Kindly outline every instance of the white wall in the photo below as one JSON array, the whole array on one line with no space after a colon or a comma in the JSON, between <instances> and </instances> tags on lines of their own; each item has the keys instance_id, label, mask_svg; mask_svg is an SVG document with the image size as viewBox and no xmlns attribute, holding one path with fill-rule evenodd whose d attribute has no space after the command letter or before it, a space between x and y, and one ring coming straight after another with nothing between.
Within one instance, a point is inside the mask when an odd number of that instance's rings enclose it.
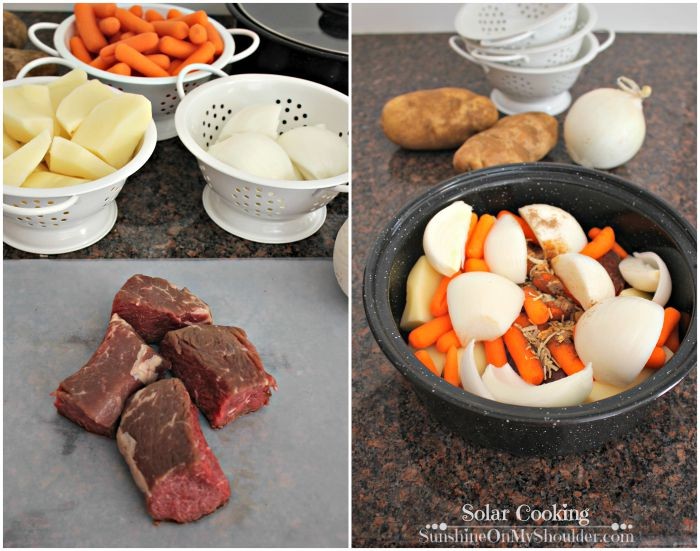
<instances>
[{"instance_id":1,"label":"white wall","mask_svg":"<svg viewBox=\"0 0 700 551\"><path fill-rule=\"evenodd\" d=\"M353 34L382 33L452 32L454 16L462 4L390 4L353 2L352 8ZM593 3L599 15L597 28L609 27L618 32L681 33L697 33L697 7L696 3L676 4L650 4L630 3L626 4L610 3L603 4Z\"/></svg>"}]
</instances>

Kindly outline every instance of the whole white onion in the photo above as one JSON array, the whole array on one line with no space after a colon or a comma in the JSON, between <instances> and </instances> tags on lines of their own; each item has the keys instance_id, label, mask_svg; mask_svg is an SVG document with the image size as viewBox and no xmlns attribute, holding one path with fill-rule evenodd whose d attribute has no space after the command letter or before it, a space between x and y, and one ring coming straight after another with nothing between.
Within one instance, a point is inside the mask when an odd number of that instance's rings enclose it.
<instances>
[{"instance_id":1,"label":"whole white onion","mask_svg":"<svg viewBox=\"0 0 700 551\"><path fill-rule=\"evenodd\" d=\"M646 128L642 105L642 101L651 94L651 89L648 85L641 88L633 81L626 77L619 77L617 81L619 89L602 88L591 91L578 98L569 110L564 123L564 137L568 153L575 163L591 168L609 169L624 164L637 154L644 141Z\"/></svg>"}]
</instances>

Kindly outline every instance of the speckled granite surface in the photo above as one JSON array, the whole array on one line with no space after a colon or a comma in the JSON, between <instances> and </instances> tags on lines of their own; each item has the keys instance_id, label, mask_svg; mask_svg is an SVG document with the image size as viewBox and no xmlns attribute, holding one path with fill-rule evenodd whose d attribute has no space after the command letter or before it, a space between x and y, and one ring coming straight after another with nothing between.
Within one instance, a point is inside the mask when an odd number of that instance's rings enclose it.
<instances>
[{"instance_id":1,"label":"speckled granite surface","mask_svg":"<svg viewBox=\"0 0 700 551\"><path fill-rule=\"evenodd\" d=\"M56 256L57 258L150 258L187 257L215 258L220 257L327 257L332 255L336 235L343 222L348 216L348 194L339 194L328 206L326 222L318 232L306 239L295 243L278 245L256 243L233 236L217 226L204 211L201 195L205 184L195 159L176 137L158 143L153 155L141 170L129 178L117 200L119 214L115 226L107 236L97 243L83 250ZM17 12L28 25L40 21L62 22L69 13ZM38 255L23 252L3 244L4 258L37 258ZM226 26L234 26L232 17L216 17ZM38 33L44 41L52 40L50 30Z\"/></svg>"},{"instance_id":2,"label":"speckled granite surface","mask_svg":"<svg viewBox=\"0 0 700 551\"><path fill-rule=\"evenodd\" d=\"M625 545L652 546L696 546L696 373L656 402L648 423L632 434L597 451L563 458L522 458L470 445L431 420L409 385L381 353L367 327L361 301L362 276L366 255L376 236L401 206L452 175L452 152L426 153L401 151L384 137L377 122L383 103L394 95L417 89L449 85L466 87L486 95L490 89L480 68L460 59L447 45L448 35L378 35L353 37L353 219L353 482L353 545L358 546L425 546L417 531L429 523L464 524L460 511L463 503L512 509L525 502L535 507L568 504L569 508L590 508L591 525L609 526L614 522L631 522L634 541ZM622 74L654 87L654 94L645 105L648 128L646 142L640 153L629 163L613 172L670 200L691 223L696 225L696 36L620 34L614 45L583 71L571 94L576 97L591 89L611 85ZM562 142L545 160L570 163ZM545 541L531 545L553 545Z\"/></svg>"}]
</instances>

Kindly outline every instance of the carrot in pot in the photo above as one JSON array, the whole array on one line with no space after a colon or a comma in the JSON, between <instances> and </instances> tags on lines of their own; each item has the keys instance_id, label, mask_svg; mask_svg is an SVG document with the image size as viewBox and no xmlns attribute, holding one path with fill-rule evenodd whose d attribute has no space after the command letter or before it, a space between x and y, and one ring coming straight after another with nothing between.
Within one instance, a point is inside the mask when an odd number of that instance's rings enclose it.
<instances>
[{"instance_id":1,"label":"carrot in pot","mask_svg":"<svg viewBox=\"0 0 700 551\"><path fill-rule=\"evenodd\" d=\"M571 375L582 370L586 367L579 358L571 341L565 341L561 343L557 342L555 338L553 338L547 343L547 347L556 363L567 375Z\"/></svg>"},{"instance_id":2,"label":"carrot in pot","mask_svg":"<svg viewBox=\"0 0 700 551\"><path fill-rule=\"evenodd\" d=\"M469 242L473 236L474 230L478 221L478 215L473 211L470 218L470 223L467 236L467 241L465 244L465 258L466 258Z\"/></svg>"},{"instance_id":3,"label":"carrot in pot","mask_svg":"<svg viewBox=\"0 0 700 551\"><path fill-rule=\"evenodd\" d=\"M664 319L662 329L656 346L661 347L666 343L671 333L678 325L682 316L679 311L671 306L664 309Z\"/></svg>"},{"instance_id":4,"label":"carrot in pot","mask_svg":"<svg viewBox=\"0 0 700 551\"><path fill-rule=\"evenodd\" d=\"M187 24L181 21L171 20L167 21L154 21L152 24L156 33L161 37L168 36L181 40L186 39L189 35L189 28Z\"/></svg>"},{"instance_id":5,"label":"carrot in pot","mask_svg":"<svg viewBox=\"0 0 700 551\"><path fill-rule=\"evenodd\" d=\"M150 54L145 57L168 72L171 63L170 59L167 55L161 54Z\"/></svg>"},{"instance_id":6,"label":"carrot in pot","mask_svg":"<svg viewBox=\"0 0 700 551\"><path fill-rule=\"evenodd\" d=\"M526 240L537 241L536 237L533 231L527 223L523 218L506 210L502 210L498 213L497 218L499 219L503 216L508 215L513 216L518 223L521 227L526 238Z\"/></svg>"},{"instance_id":7,"label":"carrot in pot","mask_svg":"<svg viewBox=\"0 0 700 551\"><path fill-rule=\"evenodd\" d=\"M134 70L139 72L145 76L150 77L166 77L170 76L166 71L153 62L148 59L142 54L133 48L126 44L121 43L117 45L115 53L117 60L127 64Z\"/></svg>"},{"instance_id":8,"label":"carrot in pot","mask_svg":"<svg viewBox=\"0 0 700 551\"><path fill-rule=\"evenodd\" d=\"M436 346L437 350L444 353L448 351L450 347L454 346L458 348L461 347L461 343L455 331L451 330L446 333L440 336L436 342Z\"/></svg>"},{"instance_id":9,"label":"carrot in pot","mask_svg":"<svg viewBox=\"0 0 700 551\"><path fill-rule=\"evenodd\" d=\"M443 373L444 379L451 384L457 387L461 388L461 384L459 370L459 363L457 347L453 346L447 351Z\"/></svg>"},{"instance_id":10,"label":"carrot in pot","mask_svg":"<svg viewBox=\"0 0 700 551\"><path fill-rule=\"evenodd\" d=\"M483 259L477 258L470 258L465 261L464 270L466 272L489 272L490 270L487 264Z\"/></svg>"},{"instance_id":11,"label":"carrot in pot","mask_svg":"<svg viewBox=\"0 0 700 551\"><path fill-rule=\"evenodd\" d=\"M504 343L502 338L500 337L490 341L483 341L487 363L497 367L501 367L507 363L508 363Z\"/></svg>"},{"instance_id":12,"label":"carrot in pot","mask_svg":"<svg viewBox=\"0 0 700 551\"><path fill-rule=\"evenodd\" d=\"M483 258L484 242L489 232L496 220L494 216L487 214L483 214L479 219L474 229L473 235L469 240L467 247L467 258Z\"/></svg>"},{"instance_id":13,"label":"carrot in pot","mask_svg":"<svg viewBox=\"0 0 700 551\"><path fill-rule=\"evenodd\" d=\"M93 8L90 4L80 3L76 3L74 9L75 19L75 23L78 34L82 39L88 51L95 53L99 52L103 47L107 45L107 41L98 26Z\"/></svg>"},{"instance_id":14,"label":"carrot in pot","mask_svg":"<svg viewBox=\"0 0 700 551\"><path fill-rule=\"evenodd\" d=\"M135 50L142 53L150 49L158 46L159 40L158 35L154 32L147 33L142 33L137 35L127 36L130 33L125 33L121 36L125 37L118 43L111 44L100 50L100 57L109 57L114 55L117 47L120 44L124 44L129 46Z\"/></svg>"},{"instance_id":15,"label":"carrot in pot","mask_svg":"<svg viewBox=\"0 0 700 551\"><path fill-rule=\"evenodd\" d=\"M182 15L175 20L177 21L181 21L185 23L189 26L196 24L205 25L208 21L208 17L205 11L200 10L195 12L187 14Z\"/></svg>"},{"instance_id":16,"label":"carrot in pot","mask_svg":"<svg viewBox=\"0 0 700 551\"><path fill-rule=\"evenodd\" d=\"M115 64L107 70L108 72L120 75L127 76L131 76L132 72L130 67L126 64L121 62Z\"/></svg>"},{"instance_id":17,"label":"carrot in pot","mask_svg":"<svg viewBox=\"0 0 700 551\"><path fill-rule=\"evenodd\" d=\"M135 4L130 7L128 11L140 18L144 17L143 16L143 10L141 6Z\"/></svg>"},{"instance_id":18,"label":"carrot in pot","mask_svg":"<svg viewBox=\"0 0 700 551\"><path fill-rule=\"evenodd\" d=\"M206 29L203 25L198 24L194 24L189 30L189 39L192 44L199 45L207 41L208 37Z\"/></svg>"},{"instance_id":19,"label":"carrot in pot","mask_svg":"<svg viewBox=\"0 0 700 551\"><path fill-rule=\"evenodd\" d=\"M676 353L680 345L679 325L676 326L671 332L668 338L665 343L665 346L669 348L672 352Z\"/></svg>"},{"instance_id":20,"label":"carrot in pot","mask_svg":"<svg viewBox=\"0 0 700 551\"><path fill-rule=\"evenodd\" d=\"M92 5L93 10L97 18L104 18L114 16L114 15L118 6L114 3L96 3Z\"/></svg>"},{"instance_id":21,"label":"carrot in pot","mask_svg":"<svg viewBox=\"0 0 700 551\"><path fill-rule=\"evenodd\" d=\"M657 369L661 367L665 364L666 358L665 353L662 347L657 346L653 350L645 366L645 368Z\"/></svg>"},{"instance_id":22,"label":"carrot in pot","mask_svg":"<svg viewBox=\"0 0 700 551\"><path fill-rule=\"evenodd\" d=\"M99 21L98 26L100 30L105 36L112 37L120 31L121 25L119 21L116 17L107 17Z\"/></svg>"},{"instance_id":23,"label":"carrot in pot","mask_svg":"<svg viewBox=\"0 0 700 551\"><path fill-rule=\"evenodd\" d=\"M627 258L628 254L616 241L611 249L622 259ZM596 238L600 233L602 229L594 227L589 230L588 235L590 239Z\"/></svg>"},{"instance_id":24,"label":"carrot in pot","mask_svg":"<svg viewBox=\"0 0 700 551\"><path fill-rule=\"evenodd\" d=\"M180 59L186 59L197 50L197 46L181 40L169 36L163 36L160 40L158 44L159 49L163 54Z\"/></svg>"},{"instance_id":25,"label":"carrot in pot","mask_svg":"<svg viewBox=\"0 0 700 551\"><path fill-rule=\"evenodd\" d=\"M167 19L176 19L180 17L182 17L183 13L176 9L170 9L167 13Z\"/></svg>"},{"instance_id":26,"label":"carrot in pot","mask_svg":"<svg viewBox=\"0 0 700 551\"><path fill-rule=\"evenodd\" d=\"M208 63L212 61L215 53L214 45L208 41L203 44L193 53L186 59L182 63L175 72L176 75L180 73L185 66L197 63Z\"/></svg>"},{"instance_id":27,"label":"carrot in pot","mask_svg":"<svg viewBox=\"0 0 700 551\"><path fill-rule=\"evenodd\" d=\"M436 343L440 336L452 330L452 325L449 315L444 315L427 322L419 326L410 332L408 338L409 344L415 348L426 348Z\"/></svg>"},{"instance_id":28,"label":"carrot in pot","mask_svg":"<svg viewBox=\"0 0 700 551\"><path fill-rule=\"evenodd\" d=\"M127 10L117 8L115 15L119 20L123 29L137 34L150 32L154 32L153 24L144 20Z\"/></svg>"},{"instance_id":29,"label":"carrot in pot","mask_svg":"<svg viewBox=\"0 0 700 551\"><path fill-rule=\"evenodd\" d=\"M448 313L447 296L447 288L451 280L461 274L461 271L451 276L444 276L440 282L433 296L429 307L432 317L438 317Z\"/></svg>"},{"instance_id":30,"label":"carrot in pot","mask_svg":"<svg viewBox=\"0 0 700 551\"><path fill-rule=\"evenodd\" d=\"M526 285L523 289L525 293L524 308L530 321L536 325L540 325L546 323L550 318L550 310L544 302L541 295L536 288L530 285Z\"/></svg>"},{"instance_id":31,"label":"carrot in pot","mask_svg":"<svg viewBox=\"0 0 700 551\"><path fill-rule=\"evenodd\" d=\"M528 342L519 328L515 326L511 326L502 337L510 355L513 360L520 375L527 382L534 385L540 385L544 379L544 372L541 363L536 355L530 347Z\"/></svg>"},{"instance_id":32,"label":"carrot in pot","mask_svg":"<svg viewBox=\"0 0 700 551\"><path fill-rule=\"evenodd\" d=\"M83 62L89 64L92 62L92 58L83 41L79 36L74 36L70 38L69 44L71 53L78 59Z\"/></svg>"},{"instance_id":33,"label":"carrot in pot","mask_svg":"<svg viewBox=\"0 0 700 551\"><path fill-rule=\"evenodd\" d=\"M155 21L164 21L165 19L160 13L155 10L151 9L150 9L145 12L144 16L145 20L152 23Z\"/></svg>"},{"instance_id":34,"label":"carrot in pot","mask_svg":"<svg viewBox=\"0 0 700 551\"><path fill-rule=\"evenodd\" d=\"M421 363L433 373L438 376L440 376L439 372L429 353L425 350L416 350L415 355Z\"/></svg>"},{"instance_id":35,"label":"carrot in pot","mask_svg":"<svg viewBox=\"0 0 700 551\"><path fill-rule=\"evenodd\" d=\"M215 48L215 55L219 55L223 52L224 46L223 40L214 26L209 20L202 24L205 28L207 32L207 40L213 44Z\"/></svg>"},{"instance_id":36,"label":"carrot in pot","mask_svg":"<svg viewBox=\"0 0 700 551\"><path fill-rule=\"evenodd\" d=\"M607 226L600 231L595 238L586 245L579 253L590 257L596 259L600 258L612 249L615 243L615 236L614 231L611 227Z\"/></svg>"}]
</instances>

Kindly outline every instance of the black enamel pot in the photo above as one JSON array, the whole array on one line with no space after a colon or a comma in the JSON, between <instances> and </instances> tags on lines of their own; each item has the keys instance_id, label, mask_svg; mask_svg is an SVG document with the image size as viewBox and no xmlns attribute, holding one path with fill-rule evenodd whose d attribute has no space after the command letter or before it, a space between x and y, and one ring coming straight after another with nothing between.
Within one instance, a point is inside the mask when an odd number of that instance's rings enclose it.
<instances>
[{"instance_id":1,"label":"black enamel pot","mask_svg":"<svg viewBox=\"0 0 700 551\"><path fill-rule=\"evenodd\" d=\"M645 419L645 411L654 401L681 381L696 365L696 247L696 232L669 204L641 188L610 174L569 165L549 163L525 163L491 168L461 175L442 183L403 208L380 235L370 253L365 270L363 300L368 323L381 349L391 362L412 384L417 394L433 416L445 425L476 444L505 450L518 455L562 455L596 448L624 433L633 432ZM689 314L682 327L682 344L671 360L638 387L601 401L564 408L538 408L509 405L481 398L455 387L430 372L414 356L398 326L404 306L407 276L412 266L423 253L422 238L426 224L434 214L455 200L464 200L479 213L496 213L503 209L514 211L521 206L533 203L549 203L569 211L585 228L610 225L615 229L618 242L628 251L655 251L665 260L672 275L673 291L669 304Z\"/></svg>"}]
</instances>

